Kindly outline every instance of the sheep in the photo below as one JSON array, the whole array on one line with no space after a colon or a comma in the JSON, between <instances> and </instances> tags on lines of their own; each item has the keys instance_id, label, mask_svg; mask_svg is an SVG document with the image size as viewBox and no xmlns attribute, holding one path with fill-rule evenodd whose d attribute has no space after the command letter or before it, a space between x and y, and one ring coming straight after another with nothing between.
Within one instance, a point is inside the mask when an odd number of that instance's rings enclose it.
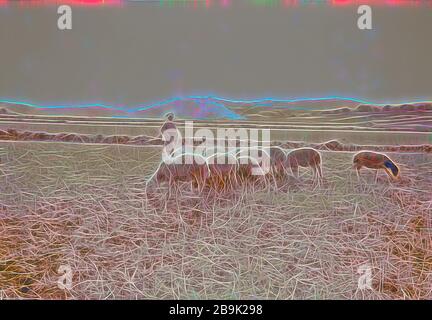
<instances>
[{"instance_id":1,"label":"sheep","mask_svg":"<svg viewBox=\"0 0 432 320\"><path fill-rule=\"evenodd\" d=\"M322 166L322 160L321 155L316 149L311 148L303 147L305 148L293 149L287 153L286 158L285 167L290 169L293 174L297 177L299 176L299 167L311 167L313 171L314 181L316 180L319 186L321 180L323 179Z\"/></svg>"},{"instance_id":2,"label":"sheep","mask_svg":"<svg viewBox=\"0 0 432 320\"><path fill-rule=\"evenodd\" d=\"M201 193L205 186L206 181L209 176L209 168L204 158L199 163L195 162L191 164L187 164L183 162L178 163L175 161L178 157L182 157L183 161L185 158L185 154L181 154L173 159L172 163L167 163L162 161L156 171L152 176L147 183L154 180L158 185L163 182L167 182L170 188L175 187L177 182L191 182L193 188L197 188Z\"/></svg>"},{"instance_id":3,"label":"sheep","mask_svg":"<svg viewBox=\"0 0 432 320\"><path fill-rule=\"evenodd\" d=\"M397 164L393 161L386 155L381 153L370 151L360 151L353 156L353 168L356 169L357 176L360 180L360 168L364 167L372 169L376 169L375 178L375 182L377 181L378 169L384 169L388 176L393 180L399 179L400 175L400 170Z\"/></svg>"},{"instance_id":4,"label":"sheep","mask_svg":"<svg viewBox=\"0 0 432 320\"><path fill-rule=\"evenodd\" d=\"M284 176L286 173L286 162L287 156L286 152L282 148L274 146L270 148L270 165L272 173L275 176Z\"/></svg>"},{"instance_id":5,"label":"sheep","mask_svg":"<svg viewBox=\"0 0 432 320\"><path fill-rule=\"evenodd\" d=\"M234 153L239 162L238 171L238 176L240 181L245 182L248 180L256 181L258 177L256 176L262 176L265 183L268 187L273 182L277 189L277 185L276 178L285 176L286 172L285 162L286 158L286 153L281 147L273 146L268 148L258 147L251 147L242 149L238 148Z\"/></svg>"},{"instance_id":6,"label":"sheep","mask_svg":"<svg viewBox=\"0 0 432 320\"><path fill-rule=\"evenodd\" d=\"M283 174L285 170L285 166L286 154L283 148L276 146L272 146L267 149L260 147L253 147L245 149L237 149L234 155L238 158L255 158L251 155L252 151L250 150L257 150L254 152L261 153L259 157L253 162L262 166L263 164L262 158L267 157L269 158L270 170L274 174L279 175ZM245 156L245 153L250 154Z\"/></svg>"}]
</instances>

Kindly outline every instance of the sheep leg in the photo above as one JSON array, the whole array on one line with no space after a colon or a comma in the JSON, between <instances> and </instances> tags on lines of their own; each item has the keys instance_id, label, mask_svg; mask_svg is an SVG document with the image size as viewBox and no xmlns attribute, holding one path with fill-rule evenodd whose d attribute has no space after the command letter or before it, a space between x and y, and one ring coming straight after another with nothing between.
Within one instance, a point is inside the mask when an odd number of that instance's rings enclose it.
<instances>
[{"instance_id":1,"label":"sheep leg","mask_svg":"<svg viewBox=\"0 0 432 320\"><path fill-rule=\"evenodd\" d=\"M168 183L167 199L170 199L171 198L172 192L177 192L176 187L176 185L175 180L173 183L170 179L169 185Z\"/></svg>"},{"instance_id":2,"label":"sheep leg","mask_svg":"<svg viewBox=\"0 0 432 320\"><path fill-rule=\"evenodd\" d=\"M299 167L297 166L291 166L290 169L291 167L291 172L294 177L298 179L299 177Z\"/></svg>"},{"instance_id":3,"label":"sheep leg","mask_svg":"<svg viewBox=\"0 0 432 320\"><path fill-rule=\"evenodd\" d=\"M355 169L356 169L356 173L358 181L360 181L361 180L360 173L361 166L356 166Z\"/></svg>"},{"instance_id":4,"label":"sheep leg","mask_svg":"<svg viewBox=\"0 0 432 320\"><path fill-rule=\"evenodd\" d=\"M277 171L276 169L274 170L270 170L272 171L268 174L270 174L270 179L271 177L272 181L274 184L275 189L273 190L278 190L277 180L276 179Z\"/></svg>"},{"instance_id":5,"label":"sheep leg","mask_svg":"<svg viewBox=\"0 0 432 320\"><path fill-rule=\"evenodd\" d=\"M320 163L317 167L318 169L319 176L322 180L323 178L322 166Z\"/></svg>"},{"instance_id":6,"label":"sheep leg","mask_svg":"<svg viewBox=\"0 0 432 320\"><path fill-rule=\"evenodd\" d=\"M317 186L320 187L321 185L321 177L319 173L319 166L317 166L315 167L315 171L317 182Z\"/></svg>"},{"instance_id":7,"label":"sheep leg","mask_svg":"<svg viewBox=\"0 0 432 320\"><path fill-rule=\"evenodd\" d=\"M313 174L313 183L315 186L314 190L316 187L320 187L320 183L317 167L313 166L312 168Z\"/></svg>"}]
</instances>

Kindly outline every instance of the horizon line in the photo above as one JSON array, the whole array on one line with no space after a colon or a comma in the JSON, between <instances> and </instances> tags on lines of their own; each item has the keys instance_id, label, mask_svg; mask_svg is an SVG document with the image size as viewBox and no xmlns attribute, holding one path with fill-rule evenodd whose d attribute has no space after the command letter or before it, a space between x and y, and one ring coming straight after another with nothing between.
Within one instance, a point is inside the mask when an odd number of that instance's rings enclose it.
<instances>
[{"instance_id":1,"label":"horizon line","mask_svg":"<svg viewBox=\"0 0 432 320\"><path fill-rule=\"evenodd\" d=\"M363 104L380 106L391 105L416 104L423 103L432 103L432 100L425 99L421 99L408 102L393 102L379 103L365 100L360 98L341 96L305 97L297 98L273 98L269 97L256 99L232 99L211 95L191 95L187 96L178 96L152 103L146 106L141 106L131 107L131 108L105 104L100 102L79 104L68 104L46 105L33 102L18 100L7 98L0 98L0 103L5 104L12 104L30 107L37 109L82 109L101 108L126 113L131 113L145 111L179 101L186 100L210 100L241 104L259 104L253 107L265 107L264 103L289 103L318 101L335 100L343 100ZM220 105L220 107L225 107L224 105Z\"/></svg>"}]
</instances>

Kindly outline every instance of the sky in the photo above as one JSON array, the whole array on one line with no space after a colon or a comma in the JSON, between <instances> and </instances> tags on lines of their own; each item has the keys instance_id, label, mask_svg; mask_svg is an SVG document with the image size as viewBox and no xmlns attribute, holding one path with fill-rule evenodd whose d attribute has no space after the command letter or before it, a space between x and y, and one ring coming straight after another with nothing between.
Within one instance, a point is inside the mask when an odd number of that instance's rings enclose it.
<instances>
[{"instance_id":1,"label":"sky","mask_svg":"<svg viewBox=\"0 0 432 320\"><path fill-rule=\"evenodd\" d=\"M72 14L73 30L60 31L57 27L57 7L34 7L30 8L0 7L0 99L11 99L42 104L68 104L103 103L118 106L143 106L175 96L211 95L234 99L324 97L333 95L358 98L377 103L406 102L417 100L432 100L432 8L380 7L373 8L373 30L358 30L357 25L357 7L262 7L246 4L233 5L228 8L163 7L153 4L134 3L123 7L106 7L74 8Z\"/></svg>"}]
</instances>

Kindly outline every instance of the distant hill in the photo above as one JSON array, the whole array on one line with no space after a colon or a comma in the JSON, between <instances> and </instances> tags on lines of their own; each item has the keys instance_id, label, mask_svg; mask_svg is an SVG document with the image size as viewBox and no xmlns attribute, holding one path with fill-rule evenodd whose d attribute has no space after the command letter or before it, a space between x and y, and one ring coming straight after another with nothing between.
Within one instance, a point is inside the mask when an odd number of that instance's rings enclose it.
<instances>
[{"instance_id":1,"label":"distant hill","mask_svg":"<svg viewBox=\"0 0 432 320\"><path fill-rule=\"evenodd\" d=\"M8 113L27 115L63 116L73 116L96 117L109 117L127 115L127 111L119 108L113 108L113 107L96 104L92 104L80 106L44 106L27 103L12 102L14 103L6 102L0 102L0 108L6 109Z\"/></svg>"},{"instance_id":2,"label":"distant hill","mask_svg":"<svg viewBox=\"0 0 432 320\"><path fill-rule=\"evenodd\" d=\"M383 105L367 104L360 100L341 98L329 98L278 100L266 99L245 101L237 100L231 100L213 97L187 97L168 100L151 105L132 108L115 107L99 104L60 106L43 106L26 103L13 102L0 102L0 115L17 115L74 116L94 118L99 117L122 118L153 118L158 119L163 118L166 113L173 112L178 119L221 120L247 120L280 121L288 120L299 116L320 114L327 117L354 114L394 114L418 112L432 112L432 103L427 102L421 103L390 105Z\"/></svg>"},{"instance_id":3,"label":"distant hill","mask_svg":"<svg viewBox=\"0 0 432 320\"><path fill-rule=\"evenodd\" d=\"M9 110L5 107L0 107L0 115L12 115L16 114L16 113Z\"/></svg>"},{"instance_id":4,"label":"distant hill","mask_svg":"<svg viewBox=\"0 0 432 320\"><path fill-rule=\"evenodd\" d=\"M173 112L177 118L188 119L227 119L238 120L244 118L222 103L213 99L203 98L188 98L186 99L177 99L146 107L136 109L128 113L133 117L160 118L169 112Z\"/></svg>"}]
</instances>

